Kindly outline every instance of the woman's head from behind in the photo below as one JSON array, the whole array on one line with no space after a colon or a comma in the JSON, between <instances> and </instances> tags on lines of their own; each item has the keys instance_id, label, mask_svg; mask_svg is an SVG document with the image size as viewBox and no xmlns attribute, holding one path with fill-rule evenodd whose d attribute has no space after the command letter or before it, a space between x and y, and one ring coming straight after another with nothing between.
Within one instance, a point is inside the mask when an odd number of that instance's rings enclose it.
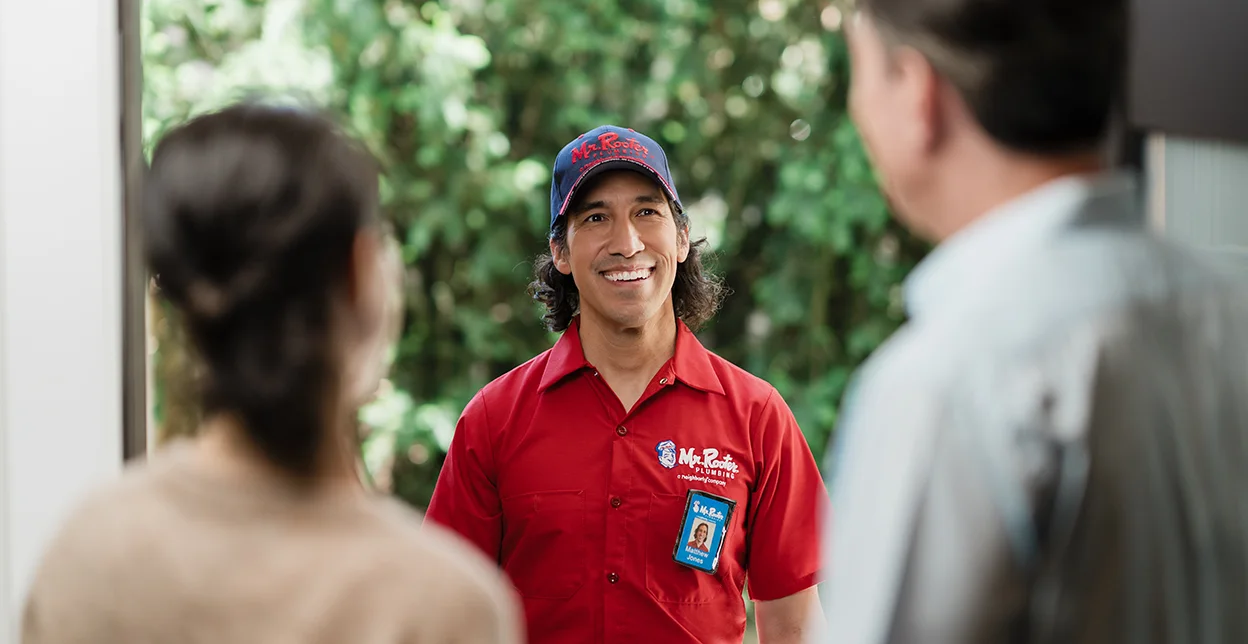
<instances>
[{"instance_id":1,"label":"woman's head from behind","mask_svg":"<svg viewBox=\"0 0 1248 644\"><path fill-rule=\"evenodd\" d=\"M378 175L370 156L323 117L296 109L249 104L198 117L170 132L156 147L145 186L143 220L148 262L163 294L178 308L205 368L204 413L231 415L268 460L296 477L313 476L330 440L339 439L363 393L359 390L383 331L387 292L383 278L377 218Z\"/></svg>"}]
</instances>

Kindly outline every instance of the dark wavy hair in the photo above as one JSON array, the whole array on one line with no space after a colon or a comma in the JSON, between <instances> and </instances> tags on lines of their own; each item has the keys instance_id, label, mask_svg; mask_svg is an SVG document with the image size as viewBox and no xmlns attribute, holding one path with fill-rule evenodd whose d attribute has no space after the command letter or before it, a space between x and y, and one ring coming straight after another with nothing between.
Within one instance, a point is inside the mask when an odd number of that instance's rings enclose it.
<instances>
[{"instance_id":1,"label":"dark wavy hair","mask_svg":"<svg viewBox=\"0 0 1248 644\"><path fill-rule=\"evenodd\" d=\"M714 316L727 292L722 280L704 266L703 259L706 255L706 238L691 240L687 259L678 265L672 291L675 315L692 330L697 331ZM553 254L545 253L535 261L535 278L529 289L534 299L547 307L543 319L547 328L554 332L561 332L567 329L571 321L579 312L579 291L572 276L561 273L555 266ZM567 217L558 220L549 238L563 250L567 249ZM689 216L668 199L668 204L678 229L688 235Z\"/></svg>"}]
</instances>

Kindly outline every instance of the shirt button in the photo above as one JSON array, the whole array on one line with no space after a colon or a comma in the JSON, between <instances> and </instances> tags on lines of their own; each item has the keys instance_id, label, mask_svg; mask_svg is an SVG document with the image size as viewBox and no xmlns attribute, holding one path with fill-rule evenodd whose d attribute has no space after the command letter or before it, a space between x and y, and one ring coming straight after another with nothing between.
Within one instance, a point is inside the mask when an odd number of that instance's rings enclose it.
<instances>
[{"instance_id":1,"label":"shirt button","mask_svg":"<svg viewBox=\"0 0 1248 644\"><path fill-rule=\"evenodd\" d=\"M627 428L625 426L621 425L622 426L618 426L616 431L619 436L625 436L628 432Z\"/></svg>"},{"instance_id":2,"label":"shirt button","mask_svg":"<svg viewBox=\"0 0 1248 644\"><path fill-rule=\"evenodd\" d=\"M622 504L622 500L618 497L611 497L610 503L613 508L619 508Z\"/></svg>"},{"instance_id":3,"label":"shirt button","mask_svg":"<svg viewBox=\"0 0 1248 644\"><path fill-rule=\"evenodd\" d=\"M667 378L661 378L659 382L660 382L661 385L663 385L667 384L668 380Z\"/></svg>"},{"instance_id":4,"label":"shirt button","mask_svg":"<svg viewBox=\"0 0 1248 644\"><path fill-rule=\"evenodd\" d=\"M607 574L607 579L609 583L614 584L619 581L619 575L615 572Z\"/></svg>"}]
</instances>

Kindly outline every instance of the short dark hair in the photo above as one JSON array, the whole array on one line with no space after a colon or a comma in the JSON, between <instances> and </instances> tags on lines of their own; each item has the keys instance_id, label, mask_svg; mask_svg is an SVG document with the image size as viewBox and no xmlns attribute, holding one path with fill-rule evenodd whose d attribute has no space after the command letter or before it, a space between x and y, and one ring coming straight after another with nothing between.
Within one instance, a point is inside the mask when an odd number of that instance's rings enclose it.
<instances>
[{"instance_id":1,"label":"short dark hair","mask_svg":"<svg viewBox=\"0 0 1248 644\"><path fill-rule=\"evenodd\" d=\"M691 241L688 255L685 261L678 264L672 291L675 315L692 330L697 331L714 316L727 292L722 280L703 265L707 241L703 238ZM579 312L579 292L571 275L561 273L555 265L553 254L545 253L535 261L535 278L529 289L534 299L542 303L546 309L543 319L547 328L554 332L564 332ZM567 251L567 217L560 217L549 237L558 247ZM688 214L681 210L665 195L677 228L687 235L689 226Z\"/></svg>"},{"instance_id":2,"label":"short dark hair","mask_svg":"<svg viewBox=\"0 0 1248 644\"><path fill-rule=\"evenodd\" d=\"M336 129L329 119L311 111L249 102L193 119L170 132L156 146L145 185L142 211L147 260L161 294L178 309L196 353L204 363L203 410L236 414L249 438L271 462L300 479L312 476L331 424L329 401L334 401L341 358L334 344L334 302L347 285L357 232L377 219L378 173L370 154Z\"/></svg>"},{"instance_id":3,"label":"short dark hair","mask_svg":"<svg viewBox=\"0 0 1248 644\"><path fill-rule=\"evenodd\" d=\"M1102 143L1111 132L1115 111L1120 108L1126 73L1128 42L1128 0L858 0L858 7L871 18L887 44L915 47L959 92L982 127L1001 145L1023 153L1058 154L1090 150Z\"/></svg>"}]
</instances>

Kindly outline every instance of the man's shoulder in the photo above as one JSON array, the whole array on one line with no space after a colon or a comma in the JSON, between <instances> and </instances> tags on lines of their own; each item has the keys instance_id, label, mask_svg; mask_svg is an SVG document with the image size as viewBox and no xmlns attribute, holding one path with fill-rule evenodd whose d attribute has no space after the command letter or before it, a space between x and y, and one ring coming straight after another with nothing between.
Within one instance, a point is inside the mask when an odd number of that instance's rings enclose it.
<instances>
[{"instance_id":1,"label":"man's shoulder","mask_svg":"<svg viewBox=\"0 0 1248 644\"><path fill-rule=\"evenodd\" d=\"M490 381L478 393L477 398L489 398L489 407L519 400L518 394L526 392L530 393L538 391L554 348L544 351Z\"/></svg>"},{"instance_id":2,"label":"man's shoulder","mask_svg":"<svg viewBox=\"0 0 1248 644\"><path fill-rule=\"evenodd\" d=\"M1131 312L1145 309L1177 315L1184 308L1180 301L1242 302L1248 293L1241 271L1221 259L1143 231L1088 230L1055 238L1042 252L1034 254L994 288L983 293L974 309L960 312L967 321L976 318L997 323L978 325L977 342L1011 355L1029 355L1048 346L1065 344L1072 333L1084 328L1131 316Z\"/></svg>"},{"instance_id":3,"label":"man's shoulder","mask_svg":"<svg viewBox=\"0 0 1248 644\"><path fill-rule=\"evenodd\" d=\"M867 379L922 380L924 374L945 359L947 354L955 356L961 355L960 351L948 351L950 341L956 342L962 334L962 330L953 325L907 322L902 324L872 352L868 355L859 368L856 380L861 381Z\"/></svg>"},{"instance_id":4,"label":"man's shoulder","mask_svg":"<svg viewBox=\"0 0 1248 644\"><path fill-rule=\"evenodd\" d=\"M983 295L1000 298L1007 292L1017 293L1016 301L1033 301L1032 311L1062 310L1072 306L1079 312L1146 298L1166 297L1178 290L1196 289L1243 290L1242 263L1238 268L1217 255L1140 229L1107 228L1079 228L1051 238L1034 252L1025 254L1007 273L993 293Z\"/></svg>"},{"instance_id":5,"label":"man's shoulder","mask_svg":"<svg viewBox=\"0 0 1248 644\"><path fill-rule=\"evenodd\" d=\"M869 416L890 415L896 412L916 408L919 400L940 397L945 380L942 375L956 370L954 363L964 358L964 352L950 350L949 331L929 324L907 322L897 329L866 357L850 377L843 393L838 425L857 424L866 411Z\"/></svg>"},{"instance_id":6,"label":"man's shoulder","mask_svg":"<svg viewBox=\"0 0 1248 644\"><path fill-rule=\"evenodd\" d=\"M709 362L726 395L735 399L758 403L765 403L774 396L779 397L777 390L769 381L748 371L725 358L708 349L704 349Z\"/></svg>"},{"instance_id":7,"label":"man's shoulder","mask_svg":"<svg viewBox=\"0 0 1248 644\"><path fill-rule=\"evenodd\" d=\"M947 397L955 389L984 391L1005 386L1012 374L1035 374L1039 365L1088 360L1113 335L1149 324L1168 324L1177 327L1204 324L1211 315L1248 320L1248 286L1235 273L1235 268L1184 246L1143 233L1116 234L1111 231L1098 230L1068 235L1044 246L1045 252L1021 259L996 279L985 282L973 298L966 298L945 310L934 311L904 325L876 350L859 371L857 380L873 389L884 389L894 400L898 395Z\"/></svg>"}]
</instances>

